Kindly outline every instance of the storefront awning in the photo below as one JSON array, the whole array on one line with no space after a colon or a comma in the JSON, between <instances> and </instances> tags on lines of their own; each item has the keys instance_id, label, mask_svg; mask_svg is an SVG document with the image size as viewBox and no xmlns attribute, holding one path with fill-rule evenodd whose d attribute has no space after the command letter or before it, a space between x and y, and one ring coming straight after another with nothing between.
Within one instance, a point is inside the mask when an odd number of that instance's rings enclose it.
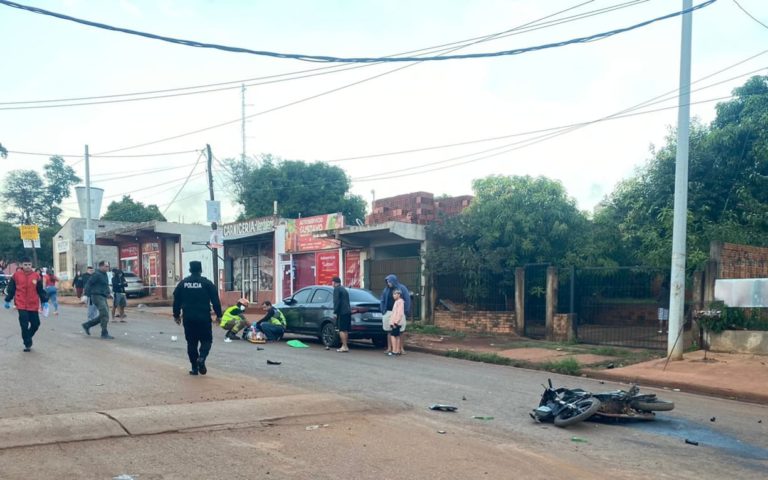
<instances>
[{"instance_id":1,"label":"storefront awning","mask_svg":"<svg viewBox=\"0 0 768 480\"><path fill-rule=\"evenodd\" d=\"M341 240L344 245L348 244L361 247L369 246L373 242L400 242L403 240L407 240L415 242L420 242L426 240L426 231L424 225L393 221L382 223L381 224L371 225L351 226L338 231L336 237Z\"/></svg>"}]
</instances>

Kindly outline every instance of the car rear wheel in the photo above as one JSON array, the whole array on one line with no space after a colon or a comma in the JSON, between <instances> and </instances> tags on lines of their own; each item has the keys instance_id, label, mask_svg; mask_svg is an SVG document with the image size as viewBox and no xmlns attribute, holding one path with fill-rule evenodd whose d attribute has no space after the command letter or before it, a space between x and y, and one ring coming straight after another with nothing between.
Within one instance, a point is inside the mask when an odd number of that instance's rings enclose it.
<instances>
[{"instance_id":1,"label":"car rear wheel","mask_svg":"<svg viewBox=\"0 0 768 480\"><path fill-rule=\"evenodd\" d=\"M371 338L373 345L377 348L383 348L387 347L388 342L387 341L387 336L385 335L378 335L380 336L375 336Z\"/></svg>"},{"instance_id":2,"label":"car rear wheel","mask_svg":"<svg viewBox=\"0 0 768 480\"><path fill-rule=\"evenodd\" d=\"M326 347L335 348L340 347L340 339L338 334L333 323L331 322L325 322L321 328L319 337L320 339Z\"/></svg>"}]
</instances>

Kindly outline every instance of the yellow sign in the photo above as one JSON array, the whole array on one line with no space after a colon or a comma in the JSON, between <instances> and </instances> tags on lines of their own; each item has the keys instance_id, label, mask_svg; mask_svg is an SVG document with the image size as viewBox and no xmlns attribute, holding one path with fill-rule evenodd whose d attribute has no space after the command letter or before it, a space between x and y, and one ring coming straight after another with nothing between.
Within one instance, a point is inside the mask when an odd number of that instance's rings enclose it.
<instances>
[{"instance_id":1,"label":"yellow sign","mask_svg":"<svg viewBox=\"0 0 768 480\"><path fill-rule=\"evenodd\" d=\"M35 240L39 239L39 233L37 225L22 225L19 227L20 231L20 235L22 240Z\"/></svg>"}]
</instances>

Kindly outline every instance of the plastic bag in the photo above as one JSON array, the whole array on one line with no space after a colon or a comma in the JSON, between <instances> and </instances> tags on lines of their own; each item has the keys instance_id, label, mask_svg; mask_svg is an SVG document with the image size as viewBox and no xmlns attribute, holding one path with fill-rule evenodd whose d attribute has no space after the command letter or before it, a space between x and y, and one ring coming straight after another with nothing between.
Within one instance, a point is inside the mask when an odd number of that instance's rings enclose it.
<instances>
[{"instance_id":1,"label":"plastic bag","mask_svg":"<svg viewBox=\"0 0 768 480\"><path fill-rule=\"evenodd\" d=\"M89 321L98 318L100 314L97 306L92 303L88 304L87 318Z\"/></svg>"}]
</instances>

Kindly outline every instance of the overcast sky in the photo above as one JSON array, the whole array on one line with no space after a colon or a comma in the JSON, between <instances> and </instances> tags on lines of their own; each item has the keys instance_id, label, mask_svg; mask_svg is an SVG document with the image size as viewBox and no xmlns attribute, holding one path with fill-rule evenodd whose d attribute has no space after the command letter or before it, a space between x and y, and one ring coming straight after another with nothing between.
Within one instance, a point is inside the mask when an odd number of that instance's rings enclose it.
<instances>
[{"instance_id":1,"label":"overcast sky","mask_svg":"<svg viewBox=\"0 0 768 480\"><path fill-rule=\"evenodd\" d=\"M187 47L94 28L0 5L0 141L11 153L0 171L21 168L41 169L48 157L15 152L63 154L83 177L82 151L90 145L93 185L105 188L104 212L108 203L127 193L140 202L157 204L170 221L204 222L204 200L208 198L204 158L181 189L207 142L218 160L242 155L240 80L253 85L246 88L246 155L268 153L288 159L329 161L499 137L598 119L677 89L679 80L680 16L599 41L512 56L412 64L394 63L350 69L348 65L312 72L330 74L265 84L257 78L320 68L330 65ZM682 0L573 0L253 0L17 0L21 3L97 22L167 36L259 50L345 57L384 56L503 32L578 5L547 22L626 3L626 8L479 43L459 50L455 54L500 51L561 41L625 27L681 9ZM397 155L350 159L337 162L353 180L353 191L369 200L416 191L455 195L471 194L471 180L489 175L541 175L560 180L582 210L590 210L624 178L649 159L649 145L660 145L677 120L676 95L644 109L673 108L599 123L548 139L537 134ZM693 103L726 96L768 61L768 31L741 11L732 0L721 0L693 14L693 80L758 56L699 83L694 88L724 83L692 93ZM38 109L7 109L51 103L10 103L99 96L183 88L234 81L223 91L140 101ZM230 189L220 166L214 165L216 196L223 201L224 221L232 221L238 210L226 196ZM738 0L742 7L768 25L768 1ZM715 101L692 105L692 113L706 123L714 118ZM224 126L138 148L122 149L228 123ZM65 218L78 215L74 196L64 203ZM260 113L336 89L340 90L268 113ZM114 150L128 158L97 156ZM173 152L187 153L140 157ZM542 140L529 146L523 141Z\"/></svg>"}]
</instances>

